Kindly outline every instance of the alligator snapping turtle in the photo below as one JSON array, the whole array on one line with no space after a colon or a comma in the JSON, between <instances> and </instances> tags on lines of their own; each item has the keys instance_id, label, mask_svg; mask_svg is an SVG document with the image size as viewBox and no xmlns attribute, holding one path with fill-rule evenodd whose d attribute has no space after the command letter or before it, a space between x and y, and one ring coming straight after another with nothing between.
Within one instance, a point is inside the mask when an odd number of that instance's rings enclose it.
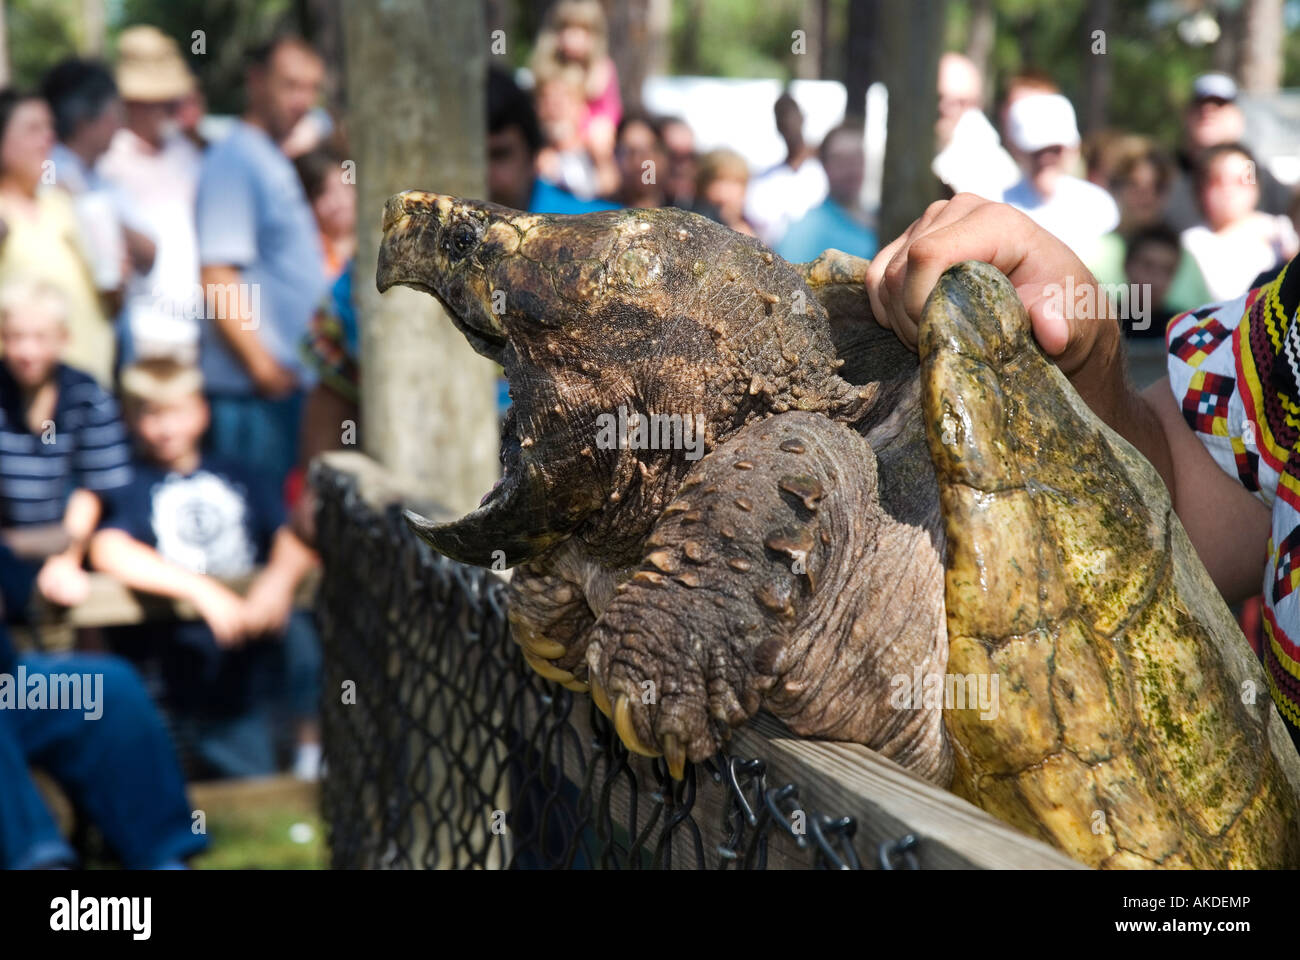
<instances>
[{"instance_id":1,"label":"alligator snapping turtle","mask_svg":"<svg viewBox=\"0 0 1300 960\"><path fill-rule=\"evenodd\" d=\"M920 328L919 361L869 319L861 261L831 251L811 264L791 267L755 241L673 208L545 217L430 193L406 192L387 202L377 285L405 284L435 295L476 350L502 365L514 396L501 444L504 475L475 512L450 524L408 519L435 550L470 564L515 566L508 593L512 634L537 673L593 697L632 752L663 756L673 775L714 754L732 729L764 707L801 735L860 742L1086 863L1104 867L1293 866L1300 857L1300 761L1269 698L1263 673L1190 545L1155 469L1093 415L1036 344L1016 292L995 268L971 261L946 271L928 302Z\"/></svg>"}]
</instances>

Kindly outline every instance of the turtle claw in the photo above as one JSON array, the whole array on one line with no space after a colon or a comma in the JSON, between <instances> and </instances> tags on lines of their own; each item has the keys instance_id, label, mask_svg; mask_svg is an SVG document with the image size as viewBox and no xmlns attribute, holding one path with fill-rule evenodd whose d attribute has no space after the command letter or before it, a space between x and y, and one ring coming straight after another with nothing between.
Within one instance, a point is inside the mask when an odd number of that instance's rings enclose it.
<instances>
[{"instance_id":1,"label":"turtle claw","mask_svg":"<svg viewBox=\"0 0 1300 960\"><path fill-rule=\"evenodd\" d=\"M676 737L672 734L666 734L663 738L663 751L670 775L677 780L684 780L685 774L686 752Z\"/></svg>"},{"instance_id":2,"label":"turtle claw","mask_svg":"<svg viewBox=\"0 0 1300 960\"><path fill-rule=\"evenodd\" d=\"M639 755L649 757L657 757L663 755L658 751L647 747L639 740L631 718L631 700L626 694L620 694L614 710L614 720L616 732L628 750Z\"/></svg>"},{"instance_id":3,"label":"turtle claw","mask_svg":"<svg viewBox=\"0 0 1300 960\"><path fill-rule=\"evenodd\" d=\"M568 649L561 643L537 637L530 637L519 641L521 646L528 652L541 659L554 660L563 657Z\"/></svg>"},{"instance_id":4,"label":"turtle claw","mask_svg":"<svg viewBox=\"0 0 1300 960\"><path fill-rule=\"evenodd\" d=\"M608 718L612 719L613 714L608 695L593 672L589 677L590 694L597 708Z\"/></svg>"},{"instance_id":5,"label":"turtle claw","mask_svg":"<svg viewBox=\"0 0 1300 960\"><path fill-rule=\"evenodd\" d=\"M532 653L525 647L523 651L523 657L530 667L543 678L567 685L567 684L575 681L575 674L557 667Z\"/></svg>"}]
</instances>

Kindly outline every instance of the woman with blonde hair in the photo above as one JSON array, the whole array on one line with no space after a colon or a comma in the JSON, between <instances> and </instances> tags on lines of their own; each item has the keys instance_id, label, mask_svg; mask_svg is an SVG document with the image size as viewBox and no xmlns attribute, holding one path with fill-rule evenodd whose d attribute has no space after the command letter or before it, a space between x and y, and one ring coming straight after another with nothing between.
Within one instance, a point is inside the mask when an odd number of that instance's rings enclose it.
<instances>
[{"instance_id":1,"label":"woman with blonde hair","mask_svg":"<svg viewBox=\"0 0 1300 960\"><path fill-rule=\"evenodd\" d=\"M616 68L608 53L608 35L604 12L598 0L559 0L549 10L537 40L531 63L537 89L555 78L576 78L581 87L583 103L579 125L581 139L597 170L607 172L612 169L616 130L623 113Z\"/></svg>"},{"instance_id":2,"label":"woman with blonde hair","mask_svg":"<svg viewBox=\"0 0 1300 960\"><path fill-rule=\"evenodd\" d=\"M733 150L723 148L710 151L701 157L697 176L697 205L704 210L716 211L716 217L711 211L708 215L737 232L752 236L757 234L744 215L744 204L750 176L749 167L743 156Z\"/></svg>"}]
</instances>

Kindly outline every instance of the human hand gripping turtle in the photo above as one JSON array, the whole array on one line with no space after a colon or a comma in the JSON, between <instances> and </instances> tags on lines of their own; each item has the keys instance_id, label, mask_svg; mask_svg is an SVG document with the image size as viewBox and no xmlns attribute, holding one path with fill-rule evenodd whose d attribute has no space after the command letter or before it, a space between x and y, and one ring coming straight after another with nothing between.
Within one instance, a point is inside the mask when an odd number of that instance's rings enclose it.
<instances>
[{"instance_id":1,"label":"human hand gripping turtle","mask_svg":"<svg viewBox=\"0 0 1300 960\"><path fill-rule=\"evenodd\" d=\"M1012 209L963 196L933 208L871 264L830 251L808 265L787 265L753 240L680 210L623 211L567 217L529 215L488 204L408 191L387 203L378 286L404 283L434 294L475 349L503 365L515 398L501 444L504 475L476 511L453 523L410 522L437 551L485 567L503 554L514 569L508 593L512 634L537 673L594 698L631 751L663 756L674 777L715 752L733 728L764 708L801 735L860 742L1086 863L1103 867L1278 866L1296 863L1300 762L1268 697L1265 678L1173 512L1163 476L1183 508L1183 471L1197 468L1198 446L1171 403L1127 386L1115 324L1058 319L1043 298L1048 283L1092 279L1065 247ZM1237 513L1234 542L1255 536L1252 514L1225 491L1215 510ZM969 679L937 700L911 687L915 674ZM951 693L976 687L995 692L991 703L952 702ZM1234 526L1220 517L1192 534L1207 543ZM619 411L630 429L613 444L602 431ZM701 445L685 442L695 417L704 429Z\"/></svg>"}]
</instances>

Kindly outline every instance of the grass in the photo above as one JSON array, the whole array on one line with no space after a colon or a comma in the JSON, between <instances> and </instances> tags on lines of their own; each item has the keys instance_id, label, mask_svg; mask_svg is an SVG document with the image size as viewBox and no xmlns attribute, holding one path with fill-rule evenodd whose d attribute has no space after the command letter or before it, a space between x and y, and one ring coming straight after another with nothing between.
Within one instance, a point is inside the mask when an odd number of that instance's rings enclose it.
<instances>
[{"instance_id":1,"label":"grass","mask_svg":"<svg viewBox=\"0 0 1300 960\"><path fill-rule=\"evenodd\" d=\"M324 869L329 865L323 822L318 811L316 784L304 784L287 777L274 777L263 780L230 781L192 784L189 790L193 808L205 812L210 849L190 862L197 869Z\"/></svg>"}]
</instances>

